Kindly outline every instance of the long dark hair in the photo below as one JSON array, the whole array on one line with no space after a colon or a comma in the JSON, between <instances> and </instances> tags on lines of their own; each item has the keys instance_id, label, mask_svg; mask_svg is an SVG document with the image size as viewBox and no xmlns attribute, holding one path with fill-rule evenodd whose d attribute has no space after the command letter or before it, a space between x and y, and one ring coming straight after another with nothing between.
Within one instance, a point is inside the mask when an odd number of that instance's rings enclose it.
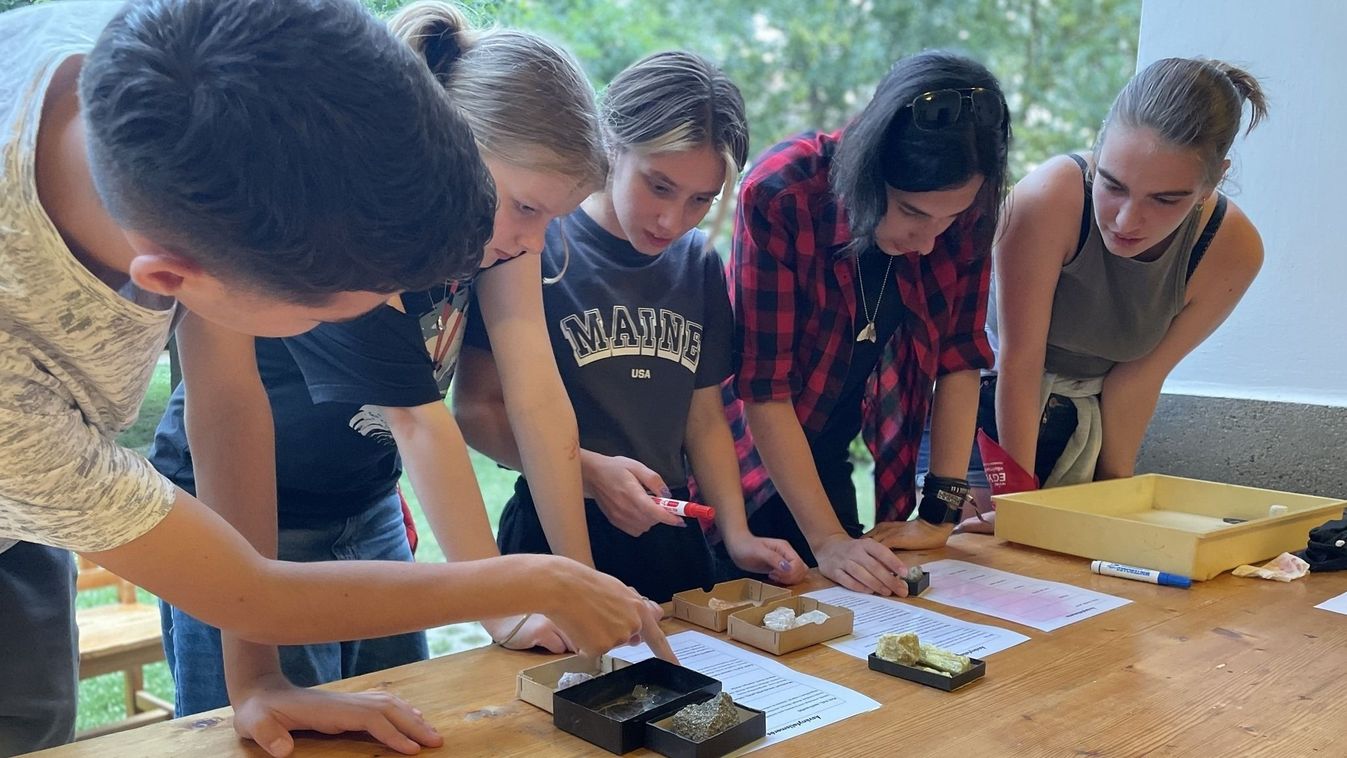
<instances>
[{"instance_id":1,"label":"long dark hair","mask_svg":"<svg viewBox=\"0 0 1347 758\"><path fill-rule=\"evenodd\" d=\"M943 51L928 51L901 59L894 64L861 114L845 128L831 175L831 185L846 209L854 244L872 245L874 231L888 209L887 185L903 191L924 192L957 188L979 173L985 180L968 214L976 218L974 245L981 255L990 249L1006 183L1008 149L1011 135L1007 111L997 124L979 122L966 107L954 124L940 130L924 130L914 125L909 106L922 93L943 89L983 88L994 92L1004 104L1004 97L998 80L983 65L967 57Z\"/></svg>"}]
</instances>

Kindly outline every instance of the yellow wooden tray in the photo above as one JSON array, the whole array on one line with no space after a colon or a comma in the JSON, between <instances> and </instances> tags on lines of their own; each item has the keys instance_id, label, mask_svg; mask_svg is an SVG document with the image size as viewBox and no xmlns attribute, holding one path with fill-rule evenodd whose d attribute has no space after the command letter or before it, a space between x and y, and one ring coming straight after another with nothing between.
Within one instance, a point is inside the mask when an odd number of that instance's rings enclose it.
<instances>
[{"instance_id":1,"label":"yellow wooden tray","mask_svg":"<svg viewBox=\"0 0 1347 758\"><path fill-rule=\"evenodd\" d=\"M1306 547L1309 529L1341 516L1347 501L1321 497L1153 474L993 497L997 509L995 534L1003 540L1088 558L1117 562L1206 580L1241 564L1252 563ZM1286 513L1274 516L1268 515L1271 505L1286 505ZM1243 523L1228 523L1225 519L1243 519Z\"/></svg>"}]
</instances>

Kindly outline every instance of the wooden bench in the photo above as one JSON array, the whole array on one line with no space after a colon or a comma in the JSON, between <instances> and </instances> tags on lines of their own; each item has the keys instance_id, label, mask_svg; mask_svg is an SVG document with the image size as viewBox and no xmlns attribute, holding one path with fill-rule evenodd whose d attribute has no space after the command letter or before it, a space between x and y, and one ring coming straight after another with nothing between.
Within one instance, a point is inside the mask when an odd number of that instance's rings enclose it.
<instances>
[{"instance_id":1,"label":"wooden bench","mask_svg":"<svg viewBox=\"0 0 1347 758\"><path fill-rule=\"evenodd\" d=\"M79 557L78 591L115 586L117 602L78 610L76 616L79 633L79 676L81 680L110 673L123 672L126 685L126 717L121 720L78 733L76 739L87 739L173 718L173 706L145 690L143 665L164 660L159 611L156 605L139 602L134 585L85 559Z\"/></svg>"}]
</instances>

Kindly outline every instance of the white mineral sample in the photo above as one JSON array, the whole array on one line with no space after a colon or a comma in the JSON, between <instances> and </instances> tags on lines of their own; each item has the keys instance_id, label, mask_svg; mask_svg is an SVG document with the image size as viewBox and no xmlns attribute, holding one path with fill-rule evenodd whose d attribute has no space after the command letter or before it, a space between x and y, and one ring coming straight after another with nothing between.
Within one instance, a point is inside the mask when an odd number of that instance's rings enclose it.
<instances>
[{"instance_id":1,"label":"white mineral sample","mask_svg":"<svg viewBox=\"0 0 1347 758\"><path fill-rule=\"evenodd\" d=\"M787 607L781 607L769 611L764 617L763 622L765 627L774 631L787 631L795 626L796 615L794 609Z\"/></svg>"},{"instance_id":2,"label":"white mineral sample","mask_svg":"<svg viewBox=\"0 0 1347 758\"><path fill-rule=\"evenodd\" d=\"M567 672L562 674L558 681L557 686L558 690L567 688L593 679L594 675L584 672Z\"/></svg>"},{"instance_id":3,"label":"white mineral sample","mask_svg":"<svg viewBox=\"0 0 1347 758\"><path fill-rule=\"evenodd\" d=\"M828 620L829 616L825 613L819 610L814 610L805 613L797 617L794 624L795 628L811 623L818 624L822 624Z\"/></svg>"},{"instance_id":4,"label":"white mineral sample","mask_svg":"<svg viewBox=\"0 0 1347 758\"><path fill-rule=\"evenodd\" d=\"M713 597L708 600L708 606L711 611L722 611L740 608L753 604L753 600L740 600L730 601L719 598Z\"/></svg>"}]
</instances>

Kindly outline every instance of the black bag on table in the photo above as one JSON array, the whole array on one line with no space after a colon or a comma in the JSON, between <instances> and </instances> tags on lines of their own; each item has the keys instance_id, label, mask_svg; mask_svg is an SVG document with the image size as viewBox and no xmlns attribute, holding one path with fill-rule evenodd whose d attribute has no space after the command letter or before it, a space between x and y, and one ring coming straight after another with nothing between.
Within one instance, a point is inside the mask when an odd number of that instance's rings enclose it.
<instances>
[{"instance_id":1,"label":"black bag on table","mask_svg":"<svg viewBox=\"0 0 1347 758\"><path fill-rule=\"evenodd\" d=\"M1296 554L1309 563L1311 572L1323 572L1347 569L1347 518L1330 521L1309 531L1309 542L1306 549Z\"/></svg>"}]
</instances>

